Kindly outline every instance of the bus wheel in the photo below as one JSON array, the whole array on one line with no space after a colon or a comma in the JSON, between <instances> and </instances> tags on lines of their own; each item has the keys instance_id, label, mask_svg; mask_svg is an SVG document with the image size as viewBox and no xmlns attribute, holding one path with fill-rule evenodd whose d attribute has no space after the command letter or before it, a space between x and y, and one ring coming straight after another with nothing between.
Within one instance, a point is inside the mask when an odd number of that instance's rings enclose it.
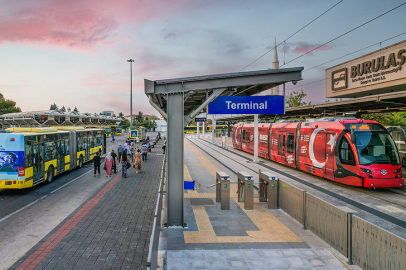
<instances>
[{"instance_id":1,"label":"bus wheel","mask_svg":"<svg viewBox=\"0 0 406 270\"><path fill-rule=\"evenodd\" d=\"M80 156L79 161L79 166L77 167L82 168L83 166L83 156Z\"/></svg>"},{"instance_id":2,"label":"bus wheel","mask_svg":"<svg viewBox=\"0 0 406 270\"><path fill-rule=\"evenodd\" d=\"M52 182L53 181L54 173L53 167L52 166L48 168L47 174L47 178L46 182L47 184Z\"/></svg>"}]
</instances>

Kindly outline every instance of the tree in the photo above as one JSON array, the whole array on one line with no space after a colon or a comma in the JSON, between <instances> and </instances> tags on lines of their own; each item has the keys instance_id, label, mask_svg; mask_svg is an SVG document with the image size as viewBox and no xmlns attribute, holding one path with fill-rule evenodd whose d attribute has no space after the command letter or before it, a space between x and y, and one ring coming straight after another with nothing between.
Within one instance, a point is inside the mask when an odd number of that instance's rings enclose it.
<instances>
[{"instance_id":1,"label":"tree","mask_svg":"<svg viewBox=\"0 0 406 270\"><path fill-rule=\"evenodd\" d=\"M79 112L76 106L75 107L73 111L79 113Z\"/></svg>"},{"instance_id":2,"label":"tree","mask_svg":"<svg viewBox=\"0 0 406 270\"><path fill-rule=\"evenodd\" d=\"M384 126L405 126L406 124L406 112L397 112L393 113L384 113L368 114L362 115L362 118L368 120L374 120L378 122Z\"/></svg>"},{"instance_id":3,"label":"tree","mask_svg":"<svg viewBox=\"0 0 406 270\"><path fill-rule=\"evenodd\" d=\"M57 110L58 109L58 105L57 107L56 103L53 104L52 103L49 110Z\"/></svg>"},{"instance_id":4,"label":"tree","mask_svg":"<svg viewBox=\"0 0 406 270\"><path fill-rule=\"evenodd\" d=\"M157 124L155 120L155 119L152 120L151 129L153 129L154 132L157 127Z\"/></svg>"},{"instance_id":5,"label":"tree","mask_svg":"<svg viewBox=\"0 0 406 270\"><path fill-rule=\"evenodd\" d=\"M124 127L122 128L126 128L130 126L130 121L124 118L120 123L119 126Z\"/></svg>"},{"instance_id":6,"label":"tree","mask_svg":"<svg viewBox=\"0 0 406 270\"><path fill-rule=\"evenodd\" d=\"M66 112L66 110L64 106L63 105L61 109L59 109L63 112Z\"/></svg>"},{"instance_id":7,"label":"tree","mask_svg":"<svg viewBox=\"0 0 406 270\"><path fill-rule=\"evenodd\" d=\"M311 105L311 102L308 103L302 100L308 95L301 90L300 92L292 91L287 97L285 101L286 105L287 108L294 107L298 107L307 105Z\"/></svg>"},{"instance_id":8,"label":"tree","mask_svg":"<svg viewBox=\"0 0 406 270\"><path fill-rule=\"evenodd\" d=\"M70 111L71 113L71 108L69 106L67 109L68 114Z\"/></svg>"},{"instance_id":9,"label":"tree","mask_svg":"<svg viewBox=\"0 0 406 270\"><path fill-rule=\"evenodd\" d=\"M143 117L143 113L140 111L139 111L137 116L135 117L135 121L138 123L143 123L144 119Z\"/></svg>"},{"instance_id":10,"label":"tree","mask_svg":"<svg viewBox=\"0 0 406 270\"><path fill-rule=\"evenodd\" d=\"M118 115L118 117L124 120L125 118L124 119L124 115L121 111Z\"/></svg>"},{"instance_id":11,"label":"tree","mask_svg":"<svg viewBox=\"0 0 406 270\"><path fill-rule=\"evenodd\" d=\"M12 101L13 100L5 99L3 95L3 94L0 93L0 115L10 113L21 112L21 109L18 107L16 107L16 102Z\"/></svg>"}]
</instances>

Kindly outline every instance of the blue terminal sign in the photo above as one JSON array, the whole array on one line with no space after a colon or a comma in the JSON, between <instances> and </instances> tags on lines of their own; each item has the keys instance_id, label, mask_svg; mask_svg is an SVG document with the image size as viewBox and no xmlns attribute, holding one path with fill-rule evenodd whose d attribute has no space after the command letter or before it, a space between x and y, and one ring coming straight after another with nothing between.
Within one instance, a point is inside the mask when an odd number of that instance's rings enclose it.
<instances>
[{"instance_id":1,"label":"blue terminal sign","mask_svg":"<svg viewBox=\"0 0 406 270\"><path fill-rule=\"evenodd\" d=\"M203 122L203 123L207 122L207 118L195 118L195 120L196 124L198 122Z\"/></svg>"},{"instance_id":2,"label":"blue terminal sign","mask_svg":"<svg viewBox=\"0 0 406 270\"><path fill-rule=\"evenodd\" d=\"M208 107L208 113L211 114L284 114L284 96L220 96L210 103Z\"/></svg>"}]
</instances>

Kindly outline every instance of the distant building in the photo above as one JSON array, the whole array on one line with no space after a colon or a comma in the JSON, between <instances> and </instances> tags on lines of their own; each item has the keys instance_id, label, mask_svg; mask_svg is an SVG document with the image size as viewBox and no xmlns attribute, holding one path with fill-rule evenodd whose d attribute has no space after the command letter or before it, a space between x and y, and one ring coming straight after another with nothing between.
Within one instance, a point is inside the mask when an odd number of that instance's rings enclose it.
<instances>
[{"instance_id":1,"label":"distant building","mask_svg":"<svg viewBox=\"0 0 406 270\"><path fill-rule=\"evenodd\" d=\"M167 132L167 122L164 120L155 120L156 124L157 124L157 128L154 130L157 132Z\"/></svg>"},{"instance_id":2,"label":"distant building","mask_svg":"<svg viewBox=\"0 0 406 270\"><path fill-rule=\"evenodd\" d=\"M109 116L113 116L114 115L114 111L102 111L102 115Z\"/></svg>"},{"instance_id":3,"label":"distant building","mask_svg":"<svg viewBox=\"0 0 406 270\"><path fill-rule=\"evenodd\" d=\"M148 118L150 120L157 119L159 118L153 115L147 115L143 114L144 119L145 118ZM128 116L124 116L124 118L130 121L131 117L129 114ZM138 115L133 114L133 118L134 118Z\"/></svg>"}]
</instances>

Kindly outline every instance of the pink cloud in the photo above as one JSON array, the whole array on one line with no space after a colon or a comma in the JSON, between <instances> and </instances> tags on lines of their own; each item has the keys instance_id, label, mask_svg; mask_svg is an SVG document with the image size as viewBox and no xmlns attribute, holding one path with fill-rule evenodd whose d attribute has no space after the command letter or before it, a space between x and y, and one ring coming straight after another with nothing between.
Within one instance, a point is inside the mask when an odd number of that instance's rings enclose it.
<instances>
[{"instance_id":1,"label":"pink cloud","mask_svg":"<svg viewBox=\"0 0 406 270\"><path fill-rule=\"evenodd\" d=\"M31 45L42 45L79 51L97 50L97 46L110 46L119 42L131 40L120 33L120 26L127 24L136 27L147 21L159 17L164 14L174 14L179 13L191 6L186 0L177 1L170 4L163 0L152 1L132 0L123 0L118 2L109 0L73 0L65 1L43 0L34 1L22 0L19 5L10 4L7 8L0 12L0 45L8 43L21 43Z\"/></svg>"},{"instance_id":2,"label":"pink cloud","mask_svg":"<svg viewBox=\"0 0 406 270\"><path fill-rule=\"evenodd\" d=\"M294 47L292 50L292 52L299 54L303 54L321 45L316 43L313 44L305 42L297 42L297 43L289 45L286 46L288 47L284 49L289 51L290 47ZM329 45L325 45L315 50L316 51L325 51L334 49L334 46ZM313 53L311 52L307 54L309 55L313 55Z\"/></svg>"}]
</instances>

